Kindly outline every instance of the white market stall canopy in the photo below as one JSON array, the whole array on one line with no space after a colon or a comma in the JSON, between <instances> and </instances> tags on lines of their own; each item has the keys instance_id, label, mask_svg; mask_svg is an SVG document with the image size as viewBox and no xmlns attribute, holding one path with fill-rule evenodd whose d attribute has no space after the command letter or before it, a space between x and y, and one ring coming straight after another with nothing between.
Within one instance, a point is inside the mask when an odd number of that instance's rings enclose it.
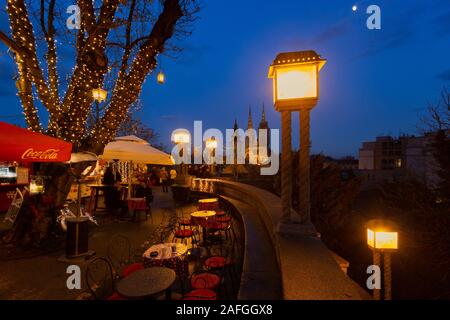
<instances>
[{"instance_id":1,"label":"white market stall canopy","mask_svg":"<svg viewBox=\"0 0 450 320\"><path fill-rule=\"evenodd\" d=\"M118 137L106 145L103 155L98 157L105 160L114 160L116 159L123 162L131 161L134 163L160 165L165 165L169 166L174 164L173 158L169 154L152 147L148 142L133 135L130 136Z\"/></svg>"}]
</instances>

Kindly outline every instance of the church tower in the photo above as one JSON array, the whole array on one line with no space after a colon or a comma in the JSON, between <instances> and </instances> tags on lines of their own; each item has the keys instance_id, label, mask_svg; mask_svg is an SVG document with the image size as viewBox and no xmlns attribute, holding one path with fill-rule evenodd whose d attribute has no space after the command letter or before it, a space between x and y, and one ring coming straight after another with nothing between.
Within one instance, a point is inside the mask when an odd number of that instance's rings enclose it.
<instances>
[{"instance_id":1,"label":"church tower","mask_svg":"<svg viewBox=\"0 0 450 320\"><path fill-rule=\"evenodd\" d=\"M262 117L259 125L259 129L269 129L268 123L266 119L265 108L265 106L263 102L262 109Z\"/></svg>"},{"instance_id":2,"label":"church tower","mask_svg":"<svg viewBox=\"0 0 450 320\"><path fill-rule=\"evenodd\" d=\"M253 128L252 116L251 111L251 105L249 105L248 121L247 128L248 129Z\"/></svg>"},{"instance_id":3,"label":"church tower","mask_svg":"<svg viewBox=\"0 0 450 320\"><path fill-rule=\"evenodd\" d=\"M270 147L270 129L266 118L265 107L264 103L263 102L262 109L262 113L261 120L259 124L259 129L266 129L267 131L267 156L270 156L271 152ZM259 142L260 134L258 131L258 146L259 146ZM260 160L259 153L259 147L258 149L258 160Z\"/></svg>"}]
</instances>

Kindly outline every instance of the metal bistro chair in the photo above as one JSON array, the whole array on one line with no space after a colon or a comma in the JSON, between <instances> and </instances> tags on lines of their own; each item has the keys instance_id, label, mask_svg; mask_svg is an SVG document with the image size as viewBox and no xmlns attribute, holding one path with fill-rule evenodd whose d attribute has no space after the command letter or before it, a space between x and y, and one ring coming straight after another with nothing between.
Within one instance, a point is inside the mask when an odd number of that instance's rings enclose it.
<instances>
[{"instance_id":1,"label":"metal bistro chair","mask_svg":"<svg viewBox=\"0 0 450 320\"><path fill-rule=\"evenodd\" d=\"M187 245L188 245L188 241L190 238L191 242L191 247L193 247L197 243L194 232L191 228L187 228L187 226L182 223L185 222L181 219L177 219L174 230L173 231L173 235L172 242L177 242L175 241L179 240Z\"/></svg>"},{"instance_id":2,"label":"metal bistro chair","mask_svg":"<svg viewBox=\"0 0 450 320\"><path fill-rule=\"evenodd\" d=\"M119 295L119 294L115 292L115 284L113 272L113 269L109 261L105 258L98 257L94 259L88 264L86 272L86 283L91 293L96 300L126 300Z\"/></svg>"},{"instance_id":3,"label":"metal bistro chair","mask_svg":"<svg viewBox=\"0 0 450 320\"><path fill-rule=\"evenodd\" d=\"M212 249L211 256L207 257L203 262L203 266L206 271L210 272L214 272L220 274L224 279L228 273L233 291L236 287L236 284L239 280L239 276L237 271L235 267L236 259L236 255L235 257L237 243L235 235L233 235L231 243L226 244L222 244Z\"/></svg>"},{"instance_id":4,"label":"metal bistro chair","mask_svg":"<svg viewBox=\"0 0 450 320\"><path fill-rule=\"evenodd\" d=\"M134 258L131 253L131 246L128 238L122 235L115 235L110 241L108 245L107 252L107 256L115 271L116 278L125 277L136 271L140 270L144 268L144 264L141 262L133 262Z\"/></svg>"}]
</instances>

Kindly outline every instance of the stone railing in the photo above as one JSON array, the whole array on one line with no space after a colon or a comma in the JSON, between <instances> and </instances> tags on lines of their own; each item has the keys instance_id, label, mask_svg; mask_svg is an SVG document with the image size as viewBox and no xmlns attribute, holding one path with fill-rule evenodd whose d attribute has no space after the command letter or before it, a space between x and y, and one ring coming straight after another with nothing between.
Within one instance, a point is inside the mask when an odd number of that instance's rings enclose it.
<instances>
[{"instance_id":1,"label":"stone railing","mask_svg":"<svg viewBox=\"0 0 450 320\"><path fill-rule=\"evenodd\" d=\"M217 195L221 197L232 204L242 216L245 234L244 264L239 295L240 299L305 299L324 300L335 299L342 300L367 298L363 290L356 285L341 269L331 253L316 235L313 225L280 225L281 211L281 198L269 192L250 185L229 181L213 179L192 179L191 184L191 190Z\"/></svg>"}]
</instances>

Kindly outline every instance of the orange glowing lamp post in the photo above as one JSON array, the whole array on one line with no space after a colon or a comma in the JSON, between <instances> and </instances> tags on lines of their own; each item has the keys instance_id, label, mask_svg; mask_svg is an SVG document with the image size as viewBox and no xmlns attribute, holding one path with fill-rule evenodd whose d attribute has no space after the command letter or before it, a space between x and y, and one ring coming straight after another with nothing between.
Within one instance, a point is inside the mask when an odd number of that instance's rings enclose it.
<instances>
[{"instance_id":1,"label":"orange glowing lamp post","mask_svg":"<svg viewBox=\"0 0 450 320\"><path fill-rule=\"evenodd\" d=\"M300 142L299 175L299 215L302 223L310 223L310 217L310 111L317 104L319 97L319 72L327 61L322 58L314 50L282 53L278 54L269 68L268 77L273 80L273 97L275 110L281 113L282 123L281 127L282 135L282 201L283 205L282 212L282 221L286 222L290 221L291 207L290 209L292 184L291 147L291 132L292 112L299 111L300 123Z\"/></svg>"},{"instance_id":2,"label":"orange glowing lamp post","mask_svg":"<svg viewBox=\"0 0 450 320\"><path fill-rule=\"evenodd\" d=\"M388 220L372 220L367 223L367 243L369 247L373 252L373 264L381 268L381 256L383 253L384 271L384 300L392 300L391 287L391 253L398 250L398 235L397 226L392 222ZM374 289L374 300L381 300L381 293L380 289Z\"/></svg>"},{"instance_id":3,"label":"orange glowing lamp post","mask_svg":"<svg viewBox=\"0 0 450 320\"><path fill-rule=\"evenodd\" d=\"M325 64L326 60L322 58L314 51L302 51L298 52L294 52L278 54L269 69L268 77L273 79L274 106L277 111L298 111L302 109L311 109L316 105L319 97L319 72Z\"/></svg>"}]
</instances>

